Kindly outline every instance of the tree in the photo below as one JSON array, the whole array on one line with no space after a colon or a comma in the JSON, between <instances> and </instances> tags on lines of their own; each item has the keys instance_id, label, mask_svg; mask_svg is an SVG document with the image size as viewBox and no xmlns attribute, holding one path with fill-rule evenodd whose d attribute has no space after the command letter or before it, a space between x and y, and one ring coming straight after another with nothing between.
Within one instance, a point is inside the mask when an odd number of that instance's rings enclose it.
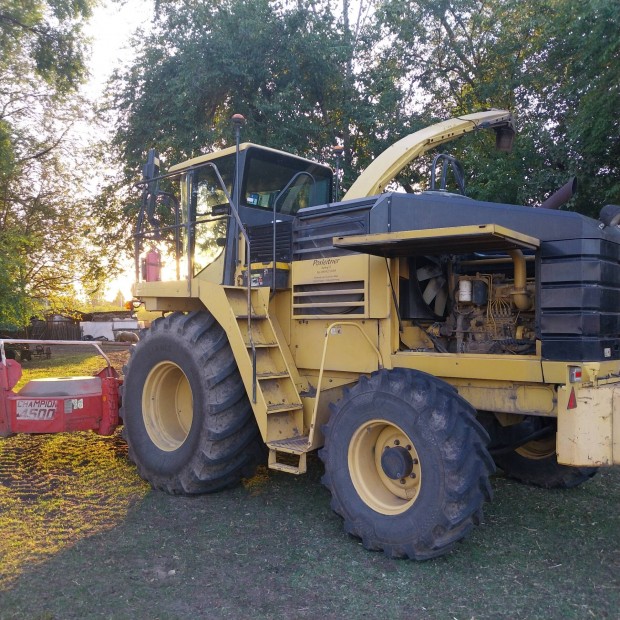
<instances>
[{"instance_id":1,"label":"tree","mask_svg":"<svg viewBox=\"0 0 620 620\"><path fill-rule=\"evenodd\" d=\"M71 295L76 281L95 281L101 274L96 258L95 237L87 231L88 214L84 214L80 172L85 157L74 128L84 117L84 103L74 93L85 76L84 45L81 29L91 10L92 0L0 0L0 191L0 238L3 259L0 265L0 323L23 324L45 304L53 306Z\"/></svg>"},{"instance_id":2,"label":"tree","mask_svg":"<svg viewBox=\"0 0 620 620\"><path fill-rule=\"evenodd\" d=\"M45 80L59 94L74 90L81 82L85 73L84 55L85 45L81 31L84 20L90 17L93 4L93 0L1 0L0 5L0 49L2 53L0 65L4 71L15 69L17 59L27 61L35 75Z\"/></svg>"},{"instance_id":3,"label":"tree","mask_svg":"<svg viewBox=\"0 0 620 620\"><path fill-rule=\"evenodd\" d=\"M603 202L620 202L618 170L620 73L618 58L620 54L620 35L614 26L620 18L620 6L608 0L549 0L542 11L538 0L446 0L430 3L414 0L385 0L377 16L385 32L395 42L390 51L395 63L411 67L408 78L428 94L428 104L437 115L445 117L492 107L505 107L513 110L518 120L519 133L515 151L511 156L490 160L474 141L454 146L455 152L475 158L480 165L478 174L472 178L472 195L481 198L529 204L538 203L572 175L578 176L582 188L572 208L596 216Z\"/></svg>"},{"instance_id":4,"label":"tree","mask_svg":"<svg viewBox=\"0 0 620 620\"><path fill-rule=\"evenodd\" d=\"M620 22L619 6L609 0L549 0L542 12L538 0L363 0L354 4L350 0L274 1L226 0L205 4L196 0L160 0L154 28L135 41L136 61L117 73L110 86L109 110L119 115L111 154L124 162L123 174L109 180L99 206L107 242L118 247L127 239L127 220L133 220L137 205L127 189L136 178L149 147L156 146L166 162L177 162L232 143L229 118L238 111L247 118L244 139L329 162L335 141L345 148L345 187L380 152L404 135L438 120L491 107L512 109L517 120L518 135L513 154L494 154L490 136L483 131L446 147L468 163L470 196L479 199L535 205L577 173L582 189L570 207L595 216L604 202L620 202L618 175L620 88L620 33L611 26ZM405 171L401 180L425 188L431 154L414 169Z\"/></svg>"},{"instance_id":5,"label":"tree","mask_svg":"<svg viewBox=\"0 0 620 620\"><path fill-rule=\"evenodd\" d=\"M140 169L148 148L155 144L166 162L175 162L230 144L233 136L229 120L234 112L246 116L245 139L325 161L332 159L331 148L338 141L344 145L348 180L395 136L406 134L411 122L398 78L404 75L396 65L382 65L382 57L374 51L382 36L370 19L364 19L369 2L364 0L352 24L344 1L344 14L333 1L281 4L267 0L224 0L213 4L190 0L171 0L159 3L159 15L152 31L135 42L136 62L116 74L110 86L112 110L119 115L114 144L125 166L125 183Z\"/></svg>"}]
</instances>

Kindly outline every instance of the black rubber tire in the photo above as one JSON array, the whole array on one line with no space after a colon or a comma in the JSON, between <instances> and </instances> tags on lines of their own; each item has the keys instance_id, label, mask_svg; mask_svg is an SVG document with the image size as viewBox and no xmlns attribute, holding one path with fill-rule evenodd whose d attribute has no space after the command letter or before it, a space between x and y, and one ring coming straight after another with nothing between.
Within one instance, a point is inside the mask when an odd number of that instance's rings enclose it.
<instances>
[{"instance_id":1,"label":"black rubber tire","mask_svg":"<svg viewBox=\"0 0 620 620\"><path fill-rule=\"evenodd\" d=\"M265 448L225 333L210 313L204 311L187 314L177 313L155 320L150 329L143 332L124 371L121 415L124 425L123 435L129 446L129 457L137 466L140 475L154 487L172 494L196 494L214 492L234 485L244 478L253 474L257 465L265 460ZM142 398L147 378L157 364L175 364L185 375L191 391L193 413L187 436L175 450L163 450L154 443L147 430L142 409Z\"/></svg>"},{"instance_id":2,"label":"black rubber tire","mask_svg":"<svg viewBox=\"0 0 620 620\"><path fill-rule=\"evenodd\" d=\"M502 427L493 414L486 414L483 424L491 436L492 444L499 445L513 445L519 442L519 437L524 437L548 427L552 434L548 440L551 446L548 456L544 456L544 452L536 455L536 442L526 443L522 448L495 454L491 451L496 464L508 477L522 483L548 489L563 489L575 487L587 481L597 473L598 469L591 467L575 467L562 465L557 462L557 455L554 450L557 425L556 419L537 416L526 416L523 422L512 426Z\"/></svg>"},{"instance_id":3,"label":"black rubber tire","mask_svg":"<svg viewBox=\"0 0 620 620\"><path fill-rule=\"evenodd\" d=\"M369 378L364 377L344 395L332 414L325 428L325 445L319 454L325 465L324 483L332 494L331 508L344 518L344 528L350 534L360 538L368 550L381 550L389 557L423 560L446 554L482 520L482 505L493 496L488 476L494 471L493 462L486 449L488 435L475 419L475 411L450 385L426 373L404 369L375 371ZM370 429L375 420L379 422L387 421L403 430L415 447L421 468L419 490L411 505L399 514L383 514L375 510L359 493L352 478L349 453L354 447L361 430Z\"/></svg>"}]
</instances>

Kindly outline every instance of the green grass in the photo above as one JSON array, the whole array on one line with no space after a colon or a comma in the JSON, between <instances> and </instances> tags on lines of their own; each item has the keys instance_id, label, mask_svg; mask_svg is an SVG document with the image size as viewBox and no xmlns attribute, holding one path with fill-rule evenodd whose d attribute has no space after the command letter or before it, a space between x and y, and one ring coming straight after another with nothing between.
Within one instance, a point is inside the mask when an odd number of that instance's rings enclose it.
<instances>
[{"instance_id":1,"label":"green grass","mask_svg":"<svg viewBox=\"0 0 620 620\"><path fill-rule=\"evenodd\" d=\"M232 490L203 497L175 497L149 490L128 461L122 439L81 434L40 437L17 436L0 442L0 619L25 618L51 619L88 618L340 619L573 619L620 618L620 468L605 469L579 488L563 491L548 491L520 485L498 475L491 478L496 498L486 509L484 523L450 555L422 563L389 560L379 553L369 552L343 531L341 519L329 510L329 494L321 484L322 466L316 457L309 459L309 474L299 477L265 470Z\"/></svg>"},{"instance_id":2,"label":"green grass","mask_svg":"<svg viewBox=\"0 0 620 620\"><path fill-rule=\"evenodd\" d=\"M53 349L51 358L21 362L23 374L19 382L15 387L15 391L19 390L28 380L46 378L76 376L89 376L104 368L106 364L105 360L99 355L88 352L75 352L68 350L66 346L63 350Z\"/></svg>"}]
</instances>

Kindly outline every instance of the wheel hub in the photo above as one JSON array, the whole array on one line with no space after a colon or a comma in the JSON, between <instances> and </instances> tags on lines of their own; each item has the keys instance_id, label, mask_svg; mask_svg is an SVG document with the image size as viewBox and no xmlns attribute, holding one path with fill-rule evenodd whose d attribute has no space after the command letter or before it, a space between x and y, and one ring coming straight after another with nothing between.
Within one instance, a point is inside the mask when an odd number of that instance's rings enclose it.
<instances>
[{"instance_id":1,"label":"wheel hub","mask_svg":"<svg viewBox=\"0 0 620 620\"><path fill-rule=\"evenodd\" d=\"M178 449L188 437L193 422L193 398L190 384L183 370L176 364L170 361L162 361L153 367L145 380L142 397L142 411L145 428L152 441L159 449L168 452Z\"/></svg>"},{"instance_id":2,"label":"wheel hub","mask_svg":"<svg viewBox=\"0 0 620 620\"><path fill-rule=\"evenodd\" d=\"M420 459L413 441L398 425L383 419L373 419L361 425L351 438L348 457L349 470L353 484L363 501L371 508L380 514L393 515L402 513L411 507L416 500L421 488L421 470Z\"/></svg>"},{"instance_id":3,"label":"wheel hub","mask_svg":"<svg viewBox=\"0 0 620 620\"><path fill-rule=\"evenodd\" d=\"M384 450L381 457L381 466L386 476L393 480L398 480L409 476L413 470L413 459L409 451L402 446L392 447L387 446Z\"/></svg>"}]
</instances>

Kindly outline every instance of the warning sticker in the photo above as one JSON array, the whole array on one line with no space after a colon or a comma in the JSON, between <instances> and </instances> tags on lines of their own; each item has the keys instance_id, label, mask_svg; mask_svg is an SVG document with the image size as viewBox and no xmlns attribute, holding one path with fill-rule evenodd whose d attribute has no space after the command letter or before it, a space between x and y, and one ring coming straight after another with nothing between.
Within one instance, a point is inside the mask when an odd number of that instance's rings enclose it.
<instances>
[{"instance_id":1,"label":"warning sticker","mask_svg":"<svg viewBox=\"0 0 620 620\"><path fill-rule=\"evenodd\" d=\"M39 420L43 421L53 419L56 410L57 402L56 400L46 399L35 399L31 400L17 400L16 405L16 416L18 420Z\"/></svg>"}]
</instances>

